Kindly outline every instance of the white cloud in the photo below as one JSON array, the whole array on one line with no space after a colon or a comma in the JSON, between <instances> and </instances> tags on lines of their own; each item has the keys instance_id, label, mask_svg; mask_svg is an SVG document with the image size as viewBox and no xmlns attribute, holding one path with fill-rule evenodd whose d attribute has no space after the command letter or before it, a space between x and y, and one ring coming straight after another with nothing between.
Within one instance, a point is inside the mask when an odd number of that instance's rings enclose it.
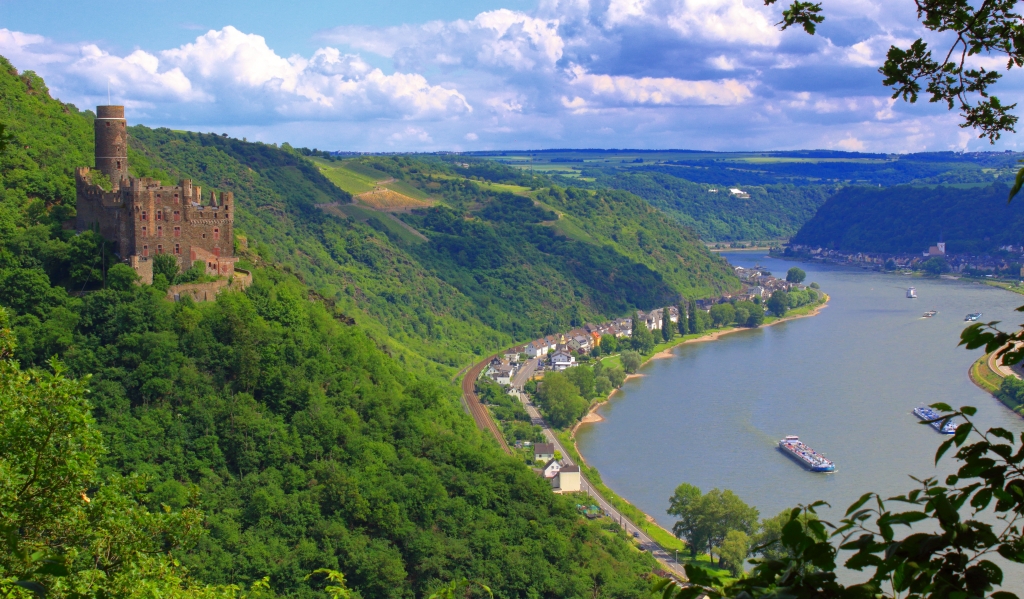
<instances>
[{"instance_id":1,"label":"white cloud","mask_svg":"<svg viewBox=\"0 0 1024 599\"><path fill-rule=\"evenodd\" d=\"M693 81L670 78L634 77L590 74L578 65L573 65L570 69L572 85L585 90L592 96L612 104L663 106L692 105L731 105L743 103L753 96L749 85L733 79L714 81Z\"/></svg>"},{"instance_id":2,"label":"white cloud","mask_svg":"<svg viewBox=\"0 0 1024 599\"><path fill-rule=\"evenodd\" d=\"M779 32L782 5L765 7L762 0L541 0L536 10L491 9L470 19L416 23L392 27L333 27L319 34L321 48L298 55L284 55L256 31L244 32L232 27L209 31L178 47L113 50L118 40L60 43L40 35L0 29L0 52L19 69L34 69L45 77L54 95L85 107L106 102L108 83L115 103L125 103L134 122L228 132L253 139L341 149L451 149L470 142L491 147L565 147L578 146L691 147L713 149L828 147L861 147L871 150L962 147L956 117L925 101L912 106L889 98L875 71L891 44L903 46L923 35L911 4L855 0L827 4L828 19L813 38L797 29ZM1003 103L1020 102L1019 79L1007 76L999 89ZM969 64L998 69L1001 60L975 56ZM1000 147L1013 147L1009 136Z\"/></svg>"},{"instance_id":3,"label":"white cloud","mask_svg":"<svg viewBox=\"0 0 1024 599\"><path fill-rule=\"evenodd\" d=\"M325 32L321 36L327 40L393 58L400 67L434 64L444 67L482 67L524 71L553 68L562 56L564 41L558 33L559 23L558 19L541 19L516 11L501 9L481 13L471 21L459 20L447 23L437 21L418 26L405 26L377 29L343 26Z\"/></svg>"},{"instance_id":4,"label":"white cloud","mask_svg":"<svg viewBox=\"0 0 1024 599\"><path fill-rule=\"evenodd\" d=\"M409 119L445 118L472 112L472 107L457 89L429 83L422 74L396 72L389 75L365 62L361 57L322 47L308 59L297 55L285 59L272 50L261 35L246 34L230 26L200 36L192 43L153 54L140 49L121 57L90 43L71 50L39 37L0 29L0 51L15 50L25 65L56 75L58 85L71 90L75 98L88 104L106 100L108 84L117 100L133 106L170 108L177 105L184 114L198 102L214 113L222 113L229 122L250 114L252 118L288 118L321 119L374 116Z\"/></svg>"},{"instance_id":5,"label":"white cloud","mask_svg":"<svg viewBox=\"0 0 1024 599\"><path fill-rule=\"evenodd\" d=\"M848 133L847 137L835 143L835 147L846 151L857 152L864 151L866 147L865 143L849 134Z\"/></svg>"},{"instance_id":6,"label":"white cloud","mask_svg":"<svg viewBox=\"0 0 1024 599\"><path fill-rule=\"evenodd\" d=\"M731 71L735 70L737 66L736 61L724 55L721 55L709 58L707 60L709 65L718 70Z\"/></svg>"},{"instance_id":7,"label":"white cloud","mask_svg":"<svg viewBox=\"0 0 1024 599\"><path fill-rule=\"evenodd\" d=\"M683 0L673 3L675 10L667 16L668 25L683 36L694 36L734 43L742 43L765 46L777 46L782 36L764 8L743 0Z\"/></svg>"}]
</instances>

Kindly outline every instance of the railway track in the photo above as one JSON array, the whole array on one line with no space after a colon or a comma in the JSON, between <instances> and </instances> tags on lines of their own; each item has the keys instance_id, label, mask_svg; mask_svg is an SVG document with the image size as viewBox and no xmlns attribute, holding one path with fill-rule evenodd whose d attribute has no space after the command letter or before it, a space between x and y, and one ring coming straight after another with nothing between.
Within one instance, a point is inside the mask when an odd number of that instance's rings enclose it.
<instances>
[{"instance_id":1,"label":"railway track","mask_svg":"<svg viewBox=\"0 0 1024 599\"><path fill-rule=\"evenodd\" d=\"M485 406L481 404L475 390L475 383L482 371L493 358L492 355L469 369L462 381L462 387L463 397L478 427L491 433L506 454L511 455L512 453L504 437Z\"/></svg>"}]
</instances>

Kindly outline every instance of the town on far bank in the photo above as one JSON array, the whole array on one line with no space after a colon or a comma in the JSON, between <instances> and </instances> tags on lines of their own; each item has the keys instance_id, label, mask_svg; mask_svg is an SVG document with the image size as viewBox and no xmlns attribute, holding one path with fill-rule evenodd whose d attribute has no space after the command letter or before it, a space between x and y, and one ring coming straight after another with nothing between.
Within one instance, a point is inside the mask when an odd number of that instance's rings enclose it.
<instances>
[{"instance_id":1,"label":"town on far bank","mask_svg":"<svg viewBox=\"0 0 1024 599\"><path fill-rule=\"evenodd\" d=\"M894 271L909 274L918 273L957 278L962 277L984 279L993 279L1012 282L1019 287L1024 279L1024 245L1006 245L991 253L977 254L956 251L945 242L940 241L919 252L897 254L847 251L796 244L772 247L770 254L777 257L805 260L812 262L858 266L876 271Z\"/></svg>"}]
</instances>

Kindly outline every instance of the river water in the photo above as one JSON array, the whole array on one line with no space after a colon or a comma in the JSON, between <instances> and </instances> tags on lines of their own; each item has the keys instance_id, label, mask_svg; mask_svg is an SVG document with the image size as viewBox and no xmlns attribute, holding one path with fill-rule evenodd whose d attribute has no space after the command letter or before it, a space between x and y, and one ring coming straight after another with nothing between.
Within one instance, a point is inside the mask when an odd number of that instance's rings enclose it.
<instances>
[{"instance_id":1,"label":"river water","mask_svg":"<svg viewBox=\"0 0 1024 599\"><path fill-rule=\"evenodd\" d=\"M847 506L868 490L891 496L916 487L909 476L941 476L956 469L948 457L934 466L934 452L944 437L918 422L910 411L920 404L940 402L978 407L977 423L983 427L1000 426L1016 432L1024 430L1024 421L968 380L968 368L982 353L957 346L967 312L983 312L982 321L1000 320L1008 325L1024 322L1024 315L1013 312L1024 296L976 283L916 279L837 266L798 264L832 299L819 315L678 347L671 358L652 361L599 411L605 421L582 426L577 435L579 450L610 487L670 529L675 520L665 513L675 486L686 481L706 491L714 488L731 489L766 518L794 505L823 499L837 508L825 516L837 521ZM793 433L836 463L836 474L809 473L776 449L779 439ZM724 255L734 266L762 266L780 277L795 263L765 257L763 253L732 252ZM915 285L920 299L906 299L905 287ZM931 308L939 313L928 320L920 315Z\"/></svg>"}]
</instances>

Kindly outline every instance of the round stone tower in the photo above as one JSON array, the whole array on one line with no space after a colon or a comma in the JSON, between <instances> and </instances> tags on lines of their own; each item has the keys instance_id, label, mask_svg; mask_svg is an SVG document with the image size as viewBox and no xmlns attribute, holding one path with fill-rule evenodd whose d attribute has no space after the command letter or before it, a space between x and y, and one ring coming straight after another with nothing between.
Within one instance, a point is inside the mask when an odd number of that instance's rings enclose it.
<instances>
[{"instance_id":1,"label":"round stone tower","mask_svg":"<svg viewBox=\"0 0 1024 599\"><path fill-rule=\"evenodd\" d=\"M121 179L128 177L128 169L127 146L128 136L123 106L97 106L97 117L94 124L95 138L95 158L96 168L107 175L116 188Z\"/></svg>"}]
</instances>

